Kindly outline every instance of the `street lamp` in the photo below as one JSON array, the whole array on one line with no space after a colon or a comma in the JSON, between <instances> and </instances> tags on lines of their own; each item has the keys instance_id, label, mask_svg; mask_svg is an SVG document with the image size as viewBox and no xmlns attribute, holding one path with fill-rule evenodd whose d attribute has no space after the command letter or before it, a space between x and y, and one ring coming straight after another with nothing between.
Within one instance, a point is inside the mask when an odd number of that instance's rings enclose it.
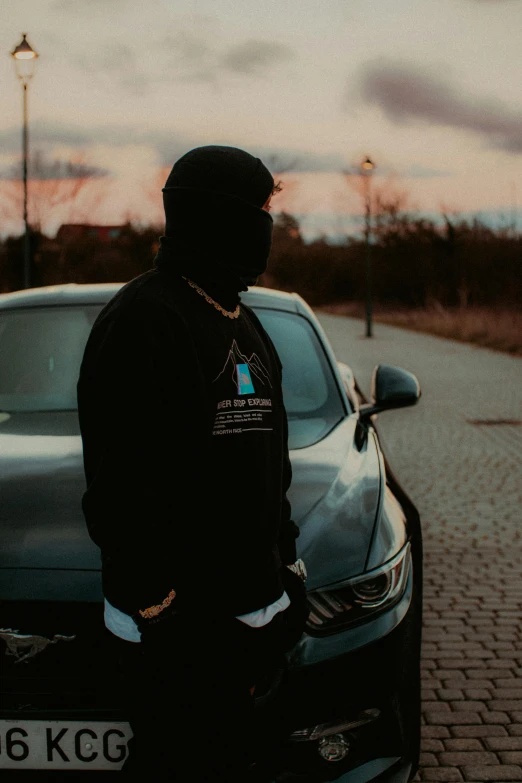
<instances>
[{"instance_id":1,"label":"street lamp","mask_svg":"<svg viewBox=\"0 0 522 783\"><path fill-rule=\"evenodd\" d=\"M360 163L360 171L363 179L364 187L365 215L365 264L366 286L366 337L372 337L372 286L371 263L371 246L370 242L371 228L371 178L375 165L368 156Z\"/></svg>"},{"instance_id":2,"label":"street lamp","mask_svg":"<svg viewBox=\"0 0 522 783\"><path fill-rule=\"evenodd\" d=\"M23 123L22 140L23 162L23 215L25 232L24 239L24 288L29 288L31 284L31 247L30 232L28 220L28 184L27 180L28 168L28 128L27 91L28 85L34 73L35 66L38 55L28 42L24 33L21 41L10 54L14 59L16 74L22 84L23 92Z\"/></svg>"}]
</instances>

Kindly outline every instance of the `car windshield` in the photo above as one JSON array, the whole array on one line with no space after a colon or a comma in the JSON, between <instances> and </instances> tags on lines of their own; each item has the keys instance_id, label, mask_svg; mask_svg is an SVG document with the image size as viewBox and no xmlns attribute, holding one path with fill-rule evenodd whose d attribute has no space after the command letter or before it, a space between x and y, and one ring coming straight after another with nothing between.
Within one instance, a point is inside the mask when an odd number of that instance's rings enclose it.
<instances>
[{"instance_id":1,"label":"car windshield","mask_svg":"<svg viewBox=\"0 0 522 783\"><path fill-rule=\"evenodd\" d=\"M77 409L76 386L85 344L95 319L102 307L98 305L37 307L0 311L0 409L9 412L28 412ZM256 312L273 341L282 361L284 398L289 420L289 446L293 449L306 447L322 439L345 415L340 393L319 339L308 321L298 314L256 307Z\"/></svg>"},{"instance_id":2,"label":"car windshield","mask_svg":"<svg viewBox=\"0 0 522 783\"><path fill-rule=\"evenodd\" d=\"M283 366L283 384L284 400L289 422L289 445L292 450L309 446L325 437L344 416L345 412L338 387L334 379L331 368L319 339L308 320L299 314L263 308L255 308L256 313L275 344Z\"/></svg>"},{"instance_id":3,"label":"car windshield","mask_svg":"<svg viewBox=\"0 0 522 783\"><path fill-rule=\"evenodd\" d=\"M76 387L85 345L93 323L100 310L101 306L58 306L0 311L0 409L9 412L28 412L58 410L73 410L77 408Z\"/></svg>"}]
</instances>

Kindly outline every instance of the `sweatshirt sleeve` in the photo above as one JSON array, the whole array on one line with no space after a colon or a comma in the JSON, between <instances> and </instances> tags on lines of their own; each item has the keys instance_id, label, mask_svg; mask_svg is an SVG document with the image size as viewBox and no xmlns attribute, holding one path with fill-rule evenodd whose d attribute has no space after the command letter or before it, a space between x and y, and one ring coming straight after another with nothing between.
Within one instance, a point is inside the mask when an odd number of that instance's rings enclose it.
<instances>
[{"instance_id":1,"label":"sweatshirt sleeve","mask_svg":"<svg viewBox=\"0 0 522 783\"><path fill-rule=\"evenodd\" d=\"M284 443L282 487L282 507L280 533L278 543L278 547L282 562L285 566L293 563L297 560L296 547L296 539L299 535L299 529L295 522L291 519L291 505L287 495L292 479L292 471L288 449L288 426L286 412L284 414Z\"/></svg>"},{"instance_id":2,"label":"sweatshirt sleeve","mask_svg":"<svg viewBox=\"0 0 522 783\"><path fill-rule=\"evenodd\" d=\"M189 600L197 559L197 540L198 500L201 496L201 476L204 472L211 431L205 404L205 383L190 334L182 319L163 304L137 303L117 318L98 340L96 356L91 357L91 392L96 398L101 421L98 425L102 447L95 450L103 455L91 474L83 502L91 537L100 546L104 560L104 592L110 601L111 581L118 579L119 608L131 614L162 602L173 589L180 602ZM89 433L86 429L84 449L86 459L89 446Z\"/></svg>"},{"instance_id":3,"label":"sweatshirt sleeve","mask_svg":"<svg viewBox=\"0 0 522 783\"><path fill-rule=\"evenodd\" d=\"M297 560L296 547L296 540L300 533L299 528L291 517L291 505L287 495L292 479L292 469L289 455L288 442L288 420L283 400L281 402L283 409L283 416L282 429L283 433L282 442L282 478L281 482L282 492L280 529L278 540L278 548L283 566L292 564ZM276 348L272 340L255 314L249 310L253 319L257 325L258 331L262 334L273 355L278 371L279 382L282 386L282 364Z\"/></svg>"}]
</instances>

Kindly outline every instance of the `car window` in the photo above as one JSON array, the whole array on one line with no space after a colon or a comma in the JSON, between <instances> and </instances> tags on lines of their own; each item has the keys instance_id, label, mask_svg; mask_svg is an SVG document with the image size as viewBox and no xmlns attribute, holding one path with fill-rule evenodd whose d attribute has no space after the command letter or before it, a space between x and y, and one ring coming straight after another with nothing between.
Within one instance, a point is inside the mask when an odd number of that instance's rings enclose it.
<instances>
[{"instance_id":1,"label":"car window","mask_svg":"<svg viewBox=\"0 0 522 783\"><path fill-rule=\"evenodd\" d=\"M99 305L25 308L0 312L0 409L10 412L62 410L73 410L77 409L76 386L85 345L94 321L101 309ZM308 321L299 314L256 307L257 314L275 344L283 365L283 391L289 422L289 444L291 449L303 448L321 440L343 417L345 413L338 388L318 337Z\"/></svg>"},{"instance_id":2,"label":"car window","mask_svg":"<svg viewBox=\"0 0 522 783\"><path fill-rule=\"evenodd\" d=\"M325 437L344 416L345 412L338 387L332 374L332 370L316 333L308 321L300 314L261 308L253 308L273 341L283 366L283 385L284 399L289 421L289 445L292 450L309 446Z\"/></svg>"},{"instance_id":3,"label":"car window","mask_svg":"<svg viewBox=\"0 0 522 783\"><path fill-rule=\"evenodd\" d=\"M73 410L77 408L76 387L84 348L93 323L102 307L98 306L69 307L59 306L0 311L0 410L11 412L22 411Z\"/></svg>"}]
</instances>

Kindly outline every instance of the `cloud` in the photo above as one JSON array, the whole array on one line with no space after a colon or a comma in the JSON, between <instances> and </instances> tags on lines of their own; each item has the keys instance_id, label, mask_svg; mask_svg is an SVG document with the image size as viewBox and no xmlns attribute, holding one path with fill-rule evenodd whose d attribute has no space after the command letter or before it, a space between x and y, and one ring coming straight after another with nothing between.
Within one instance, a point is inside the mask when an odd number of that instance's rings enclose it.
<instances>
[{"instance_id":1,"label":"cloud","mask_svg":"<svg viewBox=\"0 0 522 783\"><path fill-rule=\"evenodd\" d=\"M217 72L219 68L218 56L210 42L201 35L185 30L180 30L176 33L167 35L157 43L158 50L164 52L166 59L162 81L169 81L175 80L185 81L215 83L217 79Z\"/></svg>"},{"instance_id":2,"label":"cloud","mask_svg":"<svg viewBox=\"0 0 522 783\"><path fill-rule=\"evenodd\" d=\"M248 151L252 154L260 158L270 171L280 175L287 173L321 173L342 171L346 164L341 155L333 153L319 153L307 150L298 150L283 148L263 147L249 144Z\"/></svg>"},{"instance_id":3,"label":"cloud","mask_svg":"<svg viewBox=\"0 0 522 783\"><path fill-rule=\"evenodd\" d=\"M139 59L133 48L126 44L116 43L101 44L96 48L91 48L87 51L75 53L69 57L73 63L89 73L102 76L116 82L118 86L134 94L143 94L151 81L150 77L143 72Z\"/></svg>"},{"instance_id":4,"label":"cloud","mask_svg":"<svg viewBox=\"0 0 522 783\"><path fill-rule=\"evenodd\" d=\"M292 49L286 45L273 41L267 41L252 39L230 48L228 52L221 59L222 65L233 72L246 75L262 75L266 69L278 63L290 60L295 56Z\"/></svg>"},{"instance_id":5,"label":"cloud","mask_svg":"<svg viewBox=\"0 0 522 783\"><path fill-rule=\"evenodd\" d=\"M96 66L100 68L105 72L120 71L124 70L128 72L136 70L137 64L137 59L133 50L129 45L115 42L109 47L100 47L96 61Z\"/></svg>"},{"instance_id":6,"label":"cloud","mask_svg":"<svg viewBox=\"0 0 522 783\"><path fill-rule=\"evenodd\" d=\"M159 42L159 47L168 53L168 58L166 72L163 78L166 82L174 79L186 81L206 82L210 84L218 84L226 74L232 73L247 77L259 77L278 64L293 58L294 54L291 48L279 42L251 39L224 49L217 48L212 33L206 37L182 30L174 35L168 35Z\"/></svg>"},{"instance_id":7,"label":"cloud","mask_svg":"<svg viewBox=\"0 0 522 783\"><path fill-rule=\"evenodd\" d=\"M156 131L146 128L132 128L122 125L94 126L81 126L35 121L31 126L31 149L34 154L43 154L54 159L54 149L67 147L74 151L87 154L89 148L107 145L118 147L124 147L129 145L150 147L157 152L159 165L171 165L182 154L192 147L205 142L185 137L174 131ZM0 146L5 153L19 155L21 148L21 133L19 127L0 130Z\"/></svg>"},{"instance_id":8,"label":"cloud","mask_svg":"<svg viewBox=\"0 0 522 783\"><path fill-rule=\"evenodd\" d=\"M50 7L50 11L59 16L68 15L75 16L79 13L89 15L94 7L98 7L105 12L115 10L122 11L131 5L131 0L89 0L89 4L82 0L55 0Z\"/></svg>"},{"instance_id":9,"label":"cloud","mask_svg":"<svg viewBox=\"0 0 522 783\"><path fill-rule=\"evenodd\" d=\"M254 156L259 157L271 172L280 175L288 173L312 173L339 172L343 169L344 161L341 155L331 154L324 154L308 151L252 145L248 144L244 148ZM167 132L153 132L145 131L140 137L140 143L147 143L157 151L162 165L171 167L177 158L193 147L213 143L242 147L241 143L228 140L214 139L191 139L179 137Z\"/></svg>"},{"instance_id":10,"label":"cloud","mask_svg":"<svg viewBox=\"0 0 522 783\"><path fill-rule=\"evenodd\" d=\"M114 43L110 45L101 45L96 48L91 48L87 51L74 53L69 55L70 59L79 67L89 72L98 72L110 74L111 78L119 73L132 73L136 72L137 66L137 59L135 54L131 47L125 44Z\"/></svg>"},{"instance_id":11,"label":"cloud","mask_svg":"<svg viewBox=\"0 0 522 783\"><path fill-rule=\"evenodd\" d=\"M68 126L41 121L34 121L31 125L31 149L48 148L60 145L76 148L86 147L92 143L92 137L88 130L79 126ZM21 132L19 127L0 129L0 145L5 153L16 154L20 152L21 146Z\"/></svg>"},{"instance_id":12,"label":"cloud","mask_svg":"<svg viewBox=\"0 0 522 783\"><path fill-rule=\"evenodd\" d=\"M205 61L212 52L212 48L205 39L190 32L181 30L176 33L166 36L159 42L159 46L163 49L170 59L173 64L192 66L196 65L200 66L203 61Z\"/></svg>"},{"instance_id":13,"label":"cloud","mask_svg":"<svg viewBox=\"0 0 522 783\"><path fill-rule=\"evenodd\" d=\"M425 178L442 177L455 176L455 171L433 169L422 164L418 163L412 163L400 173L400 175L409 178Z\"/></svg>"},{"instance_id":14,"label":"cloud","mask_svg":"<svg viewBox=\"0 0 522 783\"><path fill-rule=\"evenodd\" d=\"M188 27L179 29L160 38L152 38L138 49L128 44L99 39L96 46L69 54L69 58L75 65L92 74L110 78L118 87L135 94L144 94L151 85L176 81L187 82L201 82L216 86L232 73L248 78L261 76L279 64L292 59L295 55L289 46L275 41L252 39L227 47L217 45L215 32L210 22L204 19L202 24L195 33Z\"/></svg>"},{"instance_id":15,"label":"cloud","mask_svg":"<svg viewBox=\"0 0 522 783\"><path fill-rule=\"evenodd\" d=\"M418 121L470 131L482 137L489 147L513 154L522 154L522 113L495 99L482 98L466 95L450 81L412 64L380 59L367 64L361 74L359 87L363 98L366 102L379 106L397 125Z\"/></svg>"},{"instance_id":16,"label":"cloud","mask_svg":"<svg viewBox=\"0 0 522 783\"><path fill-rule=\"evenodd\" d=\"M316 153L312 151L260 146L248 144L244 148L253 155L260 158L270 171L276 174L281 175L288 173L313 173L338 172L342 170L345 163L341 155ZM157 151L161 166L172 166L177 158L192 148L204 144L214 143L242 147L241 143L228 140L214 139L191 139L167 132L155 132L145 131L141 134L137 134L138 143L148 144Z\"/></svg>"},{"instance_id":17,"label":"cloud","mask_svg":"<svg viewBox=\"0 0 522 783\"><path fill-rule=\"evenodd\" d=\"M29 161L29 175L32 179L45 181L46 180L91 179L104 177L109 173L107 169L91 165L82 160L67 160L59 158L49 158L39 151L32 155ZM20 165L15 164L0 171L0 180L20 180Z\"/></svg>"},{"instance_id":18,"label":"cloud","mask_svg":"<svg viewBox=\"0 0 522 783\"><path fill-rule=\"evenodd\" d=\"M159 166L172 166L176 159L194 147L208 143L220 143L241 146L241 142L219 139L208 139L181 134L177 131L165 130L156 130L149 128L131 128L122 125L104 126L81 126L35 121L31 127L31 148L34 154L46 155L46 159L55 160L57 147L61 158L63 148L68 148L77 153L82 153L83 157L88 156L89 148L109 145L115 147L124 147L128 145L148 147L156 152ZM340 154L332 153L319 153L315 151L253 145L247 145L247 149L250 153L260 157L270 170L280 175L287 173L312 173L341 172L346 166L346 162ZM0 147L7 153L19 155L21 147L21 135L19 127L0 130Z\"/></svg>"}]
</instances>

